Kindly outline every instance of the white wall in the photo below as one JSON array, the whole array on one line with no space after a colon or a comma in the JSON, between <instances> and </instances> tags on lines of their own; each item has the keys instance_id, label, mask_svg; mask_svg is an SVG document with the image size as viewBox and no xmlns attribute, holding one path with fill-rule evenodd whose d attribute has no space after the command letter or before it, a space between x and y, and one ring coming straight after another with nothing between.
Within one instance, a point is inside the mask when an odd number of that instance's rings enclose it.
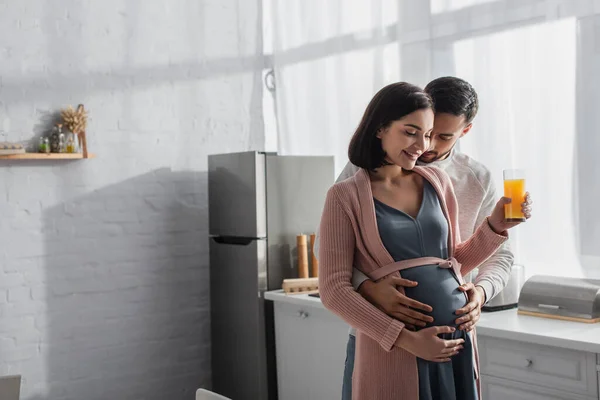
<instances>
[{"instance_id":1,"label":"white wall","mask_svg":"<svg viewBox=\"0 0 600 400\"><path fill-rule=\"evenodd\" d=\"M206 154L264 148L262 113L262 68L261 9L258 0L54 0L21 0L0 2L0 125L9 131L8 140L26 140L49 129L60 106L82 103L90 110L89 147L97 159L71 162L0 162L0 374L23 374L22 399L31 399L193 399L193 389L210 383L210 342L208 284Z\"/></svg>"}]
</instances>

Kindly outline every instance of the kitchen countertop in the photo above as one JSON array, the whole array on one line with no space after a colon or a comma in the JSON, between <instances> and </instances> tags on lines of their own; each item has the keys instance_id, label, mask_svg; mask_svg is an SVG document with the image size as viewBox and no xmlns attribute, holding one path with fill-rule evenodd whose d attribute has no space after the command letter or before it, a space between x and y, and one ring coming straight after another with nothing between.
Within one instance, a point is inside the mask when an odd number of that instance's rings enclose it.
<instances>
[{"instance_id":1,"label":"kitchen countertop","mask_svg":"<svg viewBox=\"0 0 600 400\"><path fill-rule=\"evenodd\" d=\"M600 323L589 324L556 320L517 314L517 309L494 312L484 312L476 328L479 335L489 337L514 340L569 349L596 353L600 353ZM311 297L306 294L286 295L282 289L265 293L265 299L283 302L305 307L313 307L324 308L319 298Z\"/></svg>"},{"instance_id":2,"label":"kitchen countertop","mask_svg":"<svg viewBox=\"0 0 600 400\"><path fill-rule=\"evenodd\" d=\"M307 294L302 294L286 295L283 290L276 290L274 291L266 292L264 297L268 300L279 301L296 305L303 306L310 306L325 309L325 308L320 299L315 297L312 297Z\"/></svg>"}]
</instances>

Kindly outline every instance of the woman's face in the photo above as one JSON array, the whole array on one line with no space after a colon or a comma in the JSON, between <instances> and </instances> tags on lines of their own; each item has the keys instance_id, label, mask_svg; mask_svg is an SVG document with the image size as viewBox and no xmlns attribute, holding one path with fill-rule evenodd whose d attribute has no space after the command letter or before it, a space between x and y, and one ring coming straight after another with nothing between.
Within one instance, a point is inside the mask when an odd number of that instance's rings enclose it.
<instances>
[{"instance_id":1,"label":"woman's face","mask_svg":"<svg viewBox=\"0 0 600 400\"><path fill-rule=\"evenodd\" d=\"M377 133L377 137L381 140L382 147L386 155L386 160L391 163L401 167L406 170L412 170L414 167L418 158L429 148L431 132L433 128L434 114L431 109L422 109L409 114L398 120L394 121L386 128L382 129Z\"/></svg>"}]
</instances>

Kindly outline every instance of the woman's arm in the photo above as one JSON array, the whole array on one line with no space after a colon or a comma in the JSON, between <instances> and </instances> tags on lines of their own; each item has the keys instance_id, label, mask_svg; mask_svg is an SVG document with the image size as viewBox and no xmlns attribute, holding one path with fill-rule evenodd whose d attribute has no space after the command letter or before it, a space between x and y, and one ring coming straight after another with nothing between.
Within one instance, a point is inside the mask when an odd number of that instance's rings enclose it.
<instances>
[{"instance_id":1,"label":"woman's arm","mask_svg":"<svg viewBox=\"0 0 600 400\"><path fill-rule=\"evenodd\" d=\"M491 256L508 237L508 230L522 223L522 221L510 221L505 218L505 206L511 203L511 199L503 196L496 204L491 214L479 227L473 236L466 242L456 246L455 253L455 257L462 265L461 271L464 275ZM529 193L526 193L525 200L521 205L524 216L527 221L532 216L532 202Z\"/></svg>"},{"instance_id":2,"label":"woman's arm","mask_svg":"<svg viewBox=\"0 0 600 400\"><path fill-rule=\"evenodd\" d=\"M436 167L429 167L423 171L435 182L443 199L443 205L448 212L449 222L453 233L454 243L453 255L461 265L461 272L464 276L489 258L508 238L507 232L503 230L498 230L499 234L492 228L489 217L485 218L469 239L464 242L461 242L458 217L459 213L459 205L450 179L446 172ZM503 204L499 202L494 209L494 213L503 212Z\"/></svg>"},{"instance_id":3,"label":"woman's arm","mask_svg":"<svg viewBox=\"0 0 600 400\"><path fill-rule=\"evenodd\" d=\"M393 348L405 324L390 317L375 307L354 290L351 281L355 248L355 235L351 220L343 208L338 198L338 193L335 186L328 191L320 226L320 235L319 258L320 265L319 278L319 293L324 306L339 316L350 325L360 330L379 343L384 350L389 351Z\"/></svg>"}]
</instances>

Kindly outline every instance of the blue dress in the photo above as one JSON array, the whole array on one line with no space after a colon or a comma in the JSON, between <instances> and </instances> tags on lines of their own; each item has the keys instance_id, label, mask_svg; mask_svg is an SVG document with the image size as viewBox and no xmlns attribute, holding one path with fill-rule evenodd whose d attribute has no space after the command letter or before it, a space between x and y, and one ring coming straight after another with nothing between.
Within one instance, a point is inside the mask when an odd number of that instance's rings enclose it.
<instances>
[{"instance_id":1,"label":"blue dress","mask_svg":"<svg viewBox=\"0 0 600 400\"><path fill-rule=\"evenodd\" d=\"M421 207L416 218L374 199L378 230L384 246L395 261L424 257L448 258L448 223L444 215L436 192L429 182L424 181L423 196ZM417 358L419 382L419 400L478 400L473 357L473 347L470 334L457 329L454 333L440 335L445 339L456 339L461 338L465 339L464 347L450 362L442 363L432 362ZM408 297L431 306L434 310L429 314L435 320L427 326L456 326L455 321L458 317L454 312L465 305L467 301L466 295L458 290L459 283L452 269L442 268L436 265L425 265L400 271L403 278L418 282L418 286L404 289Z\"/></svg>"}]
</instances>

